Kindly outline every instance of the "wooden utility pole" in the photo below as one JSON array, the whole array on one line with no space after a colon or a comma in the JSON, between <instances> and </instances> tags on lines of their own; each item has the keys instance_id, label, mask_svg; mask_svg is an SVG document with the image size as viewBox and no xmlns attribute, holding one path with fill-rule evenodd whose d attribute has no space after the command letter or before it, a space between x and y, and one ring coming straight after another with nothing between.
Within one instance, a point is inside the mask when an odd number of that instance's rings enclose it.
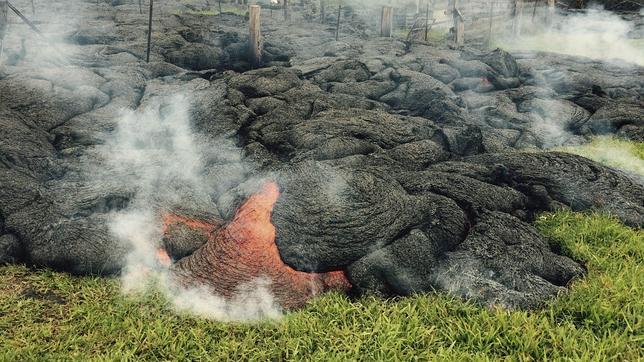
<instances>
[{"instance_id":1,"label":"wooden utility pole","mask_svg":"<svg viewBox=\"0 0 644 362\"><path fill-rule=\"evenodd\" d=\"M381 18L380 31L382 37L392 37L393 19L393 7L389 6L382 6Z\"/></svg>"},{"instance_id":2,"label":"wooden utility pole","mask_svg":"<svg viewBox=\"0 0 644 362\"><path fill-rule=\"evenodd\" d=\"M219 16L222 16L223 13L222 8L222 4L221 0L218 0L218 4Z\"/></svg>"},{"instance_id":3,"label":"wooden utility pole","mask_svg":"<svg viewBox=\"0 0 644 362\"><path fill-rule=\"evenodd\" d=\"M149 8L149 21L148 28L147 41L147 45L146 62L149 63L150 59L151 44L152 30L153 10L153 8L154 0L148 0L150 1Z\"/></svg>"},{"instance_id":4,"label":"wooden utility pole","mask_svg":"<svg viewBox=\"0 0 644 362\"><path fill-rule=\"evenodd\" d=\"M140 14L143 14L142 9L142 0L138 0Z\"/></svg>"},{"instance_id":5,"label":"wooden utility pole","mask_svg":"<svg viewBox=\"0 0 644 362\"><path fill-rule=\"evenodd\" d=\"M523 9L523 1L521 0L514 0L513 13L513 32L514 36L520 36L521 30L521 25Z\"/></svg>"},{"instance_id":6,"label":"wooden utility pole","mask_svg":"<svg viewBox=\"0 0 644 362\"><path fill-rule=\"evenodd\" d=\"M249 7L249 51L250 57L249 62L255 67L260 66L262 59L262 50L261 27L261 7L258 5L253 5Z\"/></svg>"},{"instance_id":7,"label":"wooden utility pole","mask_svg":"<svg viewBox=\"0 0 644 362\"><path fill-rule=\"evenodd\" d=\"M340 28L341 20L341 16L342 4L340 3L338 7L337 21L336 26L336 32L335 37L337 42L339 39Z\"/></svg>"},{"instance_id":8,"label":"wooden utility pole","mask_svg":"<svg viewBox=\"0 0 644 362\"><path fill-rule=\"evenodd\" d=\"M320 20L323 24L325 22L326 14L326 1L328 0L320 0Z\"/></svg>"},{"instance_id":9,"label":"wooden utility pole","mask_svg":"<svg viewBox=\"0 0 644 362\"><path fill-rule=\"evenodd\" d=\"M35 16L36 13L35 8L34 0L31 0L32 14L32 16Z\"/></svg>"}]
</instances>

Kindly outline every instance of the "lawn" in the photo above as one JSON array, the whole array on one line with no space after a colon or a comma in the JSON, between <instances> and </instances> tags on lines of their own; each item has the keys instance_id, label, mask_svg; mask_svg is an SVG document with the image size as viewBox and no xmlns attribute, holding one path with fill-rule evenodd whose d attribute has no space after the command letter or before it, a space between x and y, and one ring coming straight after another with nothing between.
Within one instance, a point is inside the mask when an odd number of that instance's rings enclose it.
<instances>
[{"instance_id":1,"label":"lawn","mask_svg":"<svg viewBox=\"0 0 644 362\"><path fill-rule=\"evenodd\" d=\"M286 359L311 360L430 360L484 360L506 358L513 360L575 359L588 360L642 360L644 338L644 283L642 263L644 256L644 231L629 229L607 215L561 212L542 215L535 224L555 245L584 263L588 269L587 277L574 283L573 290L542 310L530 312L484 308L440 294L422 295L386 301L370 298L353 301L336 294L327 295L314 301L304 310L284 316L281 320L251 324L223 323L175 313L161 296L152 292L144 297L126 297L121 295L118 280L71 276L46 270L30 270L23 266L0 267L0 361L77 359L116 360L139 359L279 360Z\"/></svg>"}]
</instances>

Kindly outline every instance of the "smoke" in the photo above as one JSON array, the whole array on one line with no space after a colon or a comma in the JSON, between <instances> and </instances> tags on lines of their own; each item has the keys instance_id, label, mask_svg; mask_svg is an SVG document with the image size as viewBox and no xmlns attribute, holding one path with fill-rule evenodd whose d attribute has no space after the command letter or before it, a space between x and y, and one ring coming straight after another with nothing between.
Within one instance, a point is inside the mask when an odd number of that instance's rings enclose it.
<instances>
[{"instance_id":1,"label":"smoke","mask_svg":"<svg viewBox=\"0 0 644 362\"><path fill-rule=\"evenodd\" d=\"M216 207L211 198L216 186L208 182L206 163L212 161L207 158L217 151L219 158L229 158L233 145L221 146L224 140L217 140L217 144L203 136L196 133L191 128L188 96L177 95L170 97L153 100L136 111L125 111L118 121L116 129L106 143L102 153L105 163L100 176L103 183L105 177L134 189L134 198L125 209L114 212L110 217L109 228L112 235L130 249L122 275L123 290L127 293L142 291L154 284L161 289L177 309L220 320L251 320L261 318L277 318L281 313L268 289L268 281L257 280L248 285L240 286L235 297L228 299L212 294L205 288L185 289L176 284L167 268L160 264L157 255L163 235L161 221L163 212L179 208L202 212L214 211Z\"/></svg>"},{"instance_id":2,"label":"smoke","mask_svg":"<svg viewBox=\"0 0 644 362\"><path fill-rule=\"evenodd\" d=\"M529 13L524 13L523 20L524 30L519 38L507 35L500 37L498 45L511 51L545 51L586 57L607 62L626 62L644 66L644 50L641 31L638 32L635 28L634 22L626 20L617 14L598 8L591 8L582 13L554 14L550 26L546 25L540 17L532 23ZM525 12L531 9L524 9Z\"/></svg>"}]
</instances>

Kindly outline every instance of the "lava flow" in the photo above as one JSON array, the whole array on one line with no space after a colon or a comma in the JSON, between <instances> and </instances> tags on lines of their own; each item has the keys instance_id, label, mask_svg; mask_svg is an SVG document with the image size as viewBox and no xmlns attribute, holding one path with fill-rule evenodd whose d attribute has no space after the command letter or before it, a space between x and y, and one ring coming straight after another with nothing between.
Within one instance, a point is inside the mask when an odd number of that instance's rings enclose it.
<instances>
[{"instance_id":1,"label":"lava flow","mask_svg":"<svg viewBox=\"0 0 644 362\"><path fill-rule=\"evenodd\" d=\"M211 289L213 293L228 298L234 297L240 286L250 283L260 278L270 281L270 290L279 305L286 310L301 307L311 298L331 289L345 291L351 287L343 271L336 271L325 273L309 273L297 271L285 264L282 260L275 242L276 236L276 228L271 222L272 210L280 195L278 185L273 182L266 182L259 192L249 197L237 211L231 222L222 227L179 217L170 217L173 223L181 222L187 226L208 234L208 241L193 254L181 260L171 268L183 285L190 286L205 286Z\"/></svg>"}]
</instances>

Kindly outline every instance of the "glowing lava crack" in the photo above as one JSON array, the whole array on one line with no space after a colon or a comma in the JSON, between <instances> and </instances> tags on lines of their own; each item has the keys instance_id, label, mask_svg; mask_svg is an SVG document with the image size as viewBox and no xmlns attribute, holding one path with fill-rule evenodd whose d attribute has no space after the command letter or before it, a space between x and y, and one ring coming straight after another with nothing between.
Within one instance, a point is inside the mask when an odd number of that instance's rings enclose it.
<instances>
[{"instance_id":1,"label":"glowing lava crack","mask_svg":"<svg viewBox=\"0 0 644 362\"><path fill-rule=\"evenodd\" d=\"M273 208L280 195L278 185L272 181L264 184L259 192L249 197L237 211L231 222L222 227L175 216L166 217L166 221L181 224L206 235L208 241L191 255L182 259L172 266L172 270L182 284L189 287L205 286L217 295L232 299L241 286L249 284L259 279L263 279L269 282L269 288L278 304L285 309L293 309L301 307L311 298L328 290L347 291L350 285L343 271L336 271L325 273L309 273L297 271L283 263L275 243L276 233L275 226L270 222Z\"/></svg>"}]
</instances>

